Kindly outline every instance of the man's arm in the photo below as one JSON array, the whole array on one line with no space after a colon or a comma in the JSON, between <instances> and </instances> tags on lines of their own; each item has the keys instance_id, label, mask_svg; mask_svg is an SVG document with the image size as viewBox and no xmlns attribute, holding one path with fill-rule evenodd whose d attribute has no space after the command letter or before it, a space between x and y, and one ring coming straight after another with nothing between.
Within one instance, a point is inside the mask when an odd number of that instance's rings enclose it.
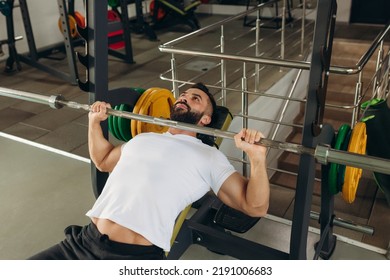
<instances>
[{"instance_id":1,"label":"man's arm","mask_svg":"<svg viewBox=\"0 0 390 280\"><path fill-rule=\"evenodd\" d=\"M244 151L248 156L251 168L249 180L237 172L236 172L229 176L222 185L218 193L218 197L226 204L247 214L254 217L259 217L263 216L267 213L269 204L270 190L266 166L266 148L255 144L263 135L259 132L254 130L244 129L235 136L236 147Z\"/></svg>"},{"instance_id":2,"label":"man's arm","mask_svg":"<svg viewBox=\"0 0 390 280\"><path fill-rule=\"evenodd\" d=\"M108 118L106 111L107 108L111 108L110 104L103 102L96 102L91 105L91 110L89 114L88 139L88 144L90 156L95 165L100 171L105 172L111 172L117 163L120 157L121 153L121 147L119 146L116 147L109 142L104 136L101 127L100 123Z\"/></svg>"}]
</instances>

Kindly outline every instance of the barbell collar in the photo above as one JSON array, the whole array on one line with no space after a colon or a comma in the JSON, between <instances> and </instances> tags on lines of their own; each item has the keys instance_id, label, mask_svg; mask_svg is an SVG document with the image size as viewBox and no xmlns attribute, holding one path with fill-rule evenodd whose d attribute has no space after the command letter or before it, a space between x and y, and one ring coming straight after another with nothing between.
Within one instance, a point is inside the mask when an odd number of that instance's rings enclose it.
<instances>
[{"instance_id":1,"label":"barbell collar","mask_svg":"<svg viewBox=\"0 0 390 280\"><path fill-rule=\"evenodd\" d=\"M320 163L326 165L330 162L338 164L341 164L359 168L364 169L370 170L379 173L390 174L390 160L382 158L379 158L361 154L354 153L332 149L327 145L321 144L317 144L314 155L315 159Z\"/></svg>"}]
</instances>

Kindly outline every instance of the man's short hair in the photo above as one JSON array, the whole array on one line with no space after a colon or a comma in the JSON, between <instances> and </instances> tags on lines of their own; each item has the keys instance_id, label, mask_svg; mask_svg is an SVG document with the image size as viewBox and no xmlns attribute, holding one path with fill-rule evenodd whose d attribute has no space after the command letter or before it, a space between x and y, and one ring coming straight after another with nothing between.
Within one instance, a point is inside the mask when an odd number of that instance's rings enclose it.
<instances>
[{"instance_id":1,"label":"man's short hair","mask_svg":"<svg viewBox=\"0 0 390 280\"><path fill-rule=\"evenodd\" d=\"M213 95L211 94L209 90L203 83L199 82L195 84L190 87L193 88L199 89L205 93L209 97L210 103L211 103L213 112L212 113L212 120L214 114L217 110L217 105Z\"/></svg>"}]
</instances>

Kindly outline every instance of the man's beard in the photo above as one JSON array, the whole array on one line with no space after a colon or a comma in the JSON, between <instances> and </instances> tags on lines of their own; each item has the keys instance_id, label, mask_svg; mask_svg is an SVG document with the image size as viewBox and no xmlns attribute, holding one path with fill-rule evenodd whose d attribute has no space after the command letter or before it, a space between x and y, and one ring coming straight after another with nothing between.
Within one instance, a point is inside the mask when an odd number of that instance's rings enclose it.
<instances>
[{"instance_id":1,"label":"man's beard","mask_svg":"<svg viewBox=\"0 0 390 280\"><path fill-rule=\"evenodd\" d=\"M192 112L190 107L186 104L185 103L181 103L181 104L185 104L189 110L185 110L181 108L175 107L178 103L172 107L170 117L171 120L181 122L192 124L196 124L199 122L203 115L203 113L197 112Z\"/></svg>"}]
</instances>

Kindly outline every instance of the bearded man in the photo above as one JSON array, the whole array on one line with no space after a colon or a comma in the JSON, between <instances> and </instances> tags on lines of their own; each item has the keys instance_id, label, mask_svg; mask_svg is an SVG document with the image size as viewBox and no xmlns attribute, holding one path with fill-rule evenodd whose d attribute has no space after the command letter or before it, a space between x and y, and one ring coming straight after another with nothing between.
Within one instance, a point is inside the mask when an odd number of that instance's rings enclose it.
<instances>
[{"instance_id":1,"label":"bearded man","mask_svg":"<svg viewBox=\"0 0 390 280\"><path fill-rule=\"evenodd\" d=\"M65 229L66 239L29 259L164 259L165 255L170 249L170 241L176 218L185 207L201 198L211 189L225 204L251 216L262 217L267 213L269 202L269 185L266 167L266 148L255 144L263 136L261 132L249 129L242 129L234 138L236 147L248 155L251 168L250 177L246 178L237 172L223 153L214 147L204 144L196 137L196 133L171 127L166 133L141 133L122 145L114 146L104 137L100 123L108 118L106 111L110 104L103 102L95 102L89 114L88 142L91 159L99 170L111 173L103 190L93 206L86 214L91 219L91 223L85 226L70 226ZM216 107L216 102L205 85L199 82L179 95L171 111L171 120L204 126L210 125Z\"/></svg>"}]
</instances>

